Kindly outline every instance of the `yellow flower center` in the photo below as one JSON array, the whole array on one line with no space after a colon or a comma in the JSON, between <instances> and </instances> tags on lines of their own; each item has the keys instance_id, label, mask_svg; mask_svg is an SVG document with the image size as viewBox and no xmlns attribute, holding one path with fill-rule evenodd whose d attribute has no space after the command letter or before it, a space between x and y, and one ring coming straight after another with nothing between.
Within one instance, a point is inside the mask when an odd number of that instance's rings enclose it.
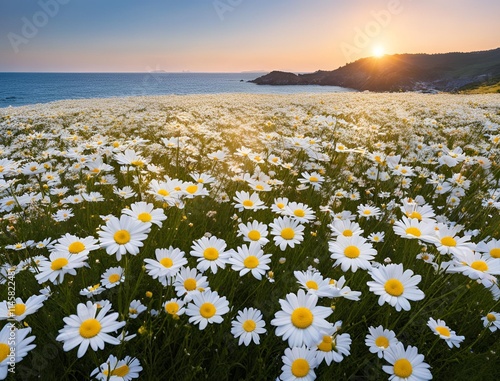
<instances>
[{"instance_id":1,"label":"yellow flower center","mask_svg":"<svg viewBox=\"0 0 500 381\"><path fill-rule=\"evenodd\" d=\"M494 314L490 313L489 312L486 316L486 317L489 322L493 322L497 320Z\"/></svg>"},{"instance_id":2,"label":"yellow flower center","mask_svg":"<svg viewBox=\"0 0 500 381\"><path fill-rule=\"evenodd\" d=\"M491 249L489 253L492 258L500 258L500 248L495 248Z\"/></svg>"},{"instance_id":3,"label":"yellow flower center","mask_svg":"<svg viewBox=\"0 0 500 381\"><path fill-rule=\"evenodd\" d=\"M328 352L332 351L333 347L333 339L331 336L327 335L326 334L323 338L322 342L318 345L318 349L324 352Z\"/></svg>"},{"instance_id":4,"label":"yellow flower center","mask_svg":"<svg viewBox=\"0 0 500 381\"><path fill-rule=\"evenodd\" d=\"M283 209L285 206L285 204L283 203L277 203L276 205L279 209Z\"/></svg>"},{"instance_id":5,"label":"yellow flower center","mask_svg":"<svg viewBox=\"0 0 500 381\"><path fill-rule=\"evenodd\" d=\"M342 233L343 236L347 237L351 237L353 234L352 230L348 229L345 229Z\"/></svg>"},{"instance_id":6,"label":"yellow flower center","mask_svg":"<svg viewBox=\"0 0 500 381\"><path fill-rule=\"evenodd\" d=\"M311 280L310 280L306 282L306 286L310 289L313 289L318 290L318 285L315 281Z\"/></svg>"},{"instance_id":7,"label":"yellow flower center","mask_svg":"<svg viewBox=\"0 0 500 381\"><path fill-rule=\"evenodd\" d=\"M197 189L198 191L198 186L196 185L191 185L187 187L186 190L188 193L192 194L196 193Z\"/></svg>"},{"instance_id":8,"label":"yellow flower center","mask_svg":"<svg viewBox=\"0 0 500 381\"><path fill-rule=\"evenodd\" d=\"M253 241L258 241L261 237L261 235L259 231L255 230L252 230L248 232L248 238Z\"/></svg>"},{"instance_id":9,"label":"yellow flower center","mask_svg":"<svg viewBox=\"0 0 500 381\"><path fill-rule=\"evenodd\" d=\"M317 182L319 181L318 177L314 176L311 176L309 179L310 182Z\"/></svg>"},{"instance_id":10,"label":"yellow flower center","mask_svg":"<svg viewBox=\"0 0 500 381\"><path fill-rule=\"evenodd\" d=\"M208 319L215 315L216 311L216 309L214 305L212 303L206 302L207 303L203 303L200 308L200 312L201 316Z\"/></svg>"},{"instance_id":11,"label":"yellow flower center","mask_svg":"<svg viewBox=\"0 0 500 381\"><path fill-rule=\"evenodd\" d=\"M296 209L294 212L294 214L295 216L300 218L305 216L305 211L302 209Z\"/></svg>"},{"instance_id":12,"label":"yellow flower center","mask_svg":"<svg viewBox=\"0 0 500 381\"><path fill-rule=\"evenodd\" d=\"M146 223L146 222L150 222L152 219L152 215L150 213L146 212L141 212L137 217L140 221Z\"/></svg>"},{"instance_id":13,"label":"yellow flower center","mask_svg":"<svg viewBox=\"0 0 500 381\"><path fill-rule=\"evenodd\" d=\"M416 237L420 237L421 235L421 230L416 227L410 227L405 230L406 234L415 236Z\"/></svg>"},{"instance_id":14,"label":"yellow flower center","mask_svg":"<svg viewBox=\"0 0 500 381\"><path fill-rule=\"evenodd\" d=\"M167 258L162 258L160 261L160 262L164 267L168 268L172 267L173 263L172 259L165 257Z\"/></svg>"},{"instance_id":15,"label":"yellow flower center","mask_svg":"<svg viewBox=\"0 0 500 381\"><path fill-rule=\"evenodd\" d=\"M208 247L210 248L206 248L203 253L205 259L213 261L214 260L218 259L219 255L219 254L218 250L212 247Z\"/></svg>"},{"instance_id":16,"label":"yellow flower center","mask_svg":"<svg viewBox=\"0 0 500 381\"><path fill-rule=\"evenodd\" d=\"M389 295L398 297L398 296L402 295L404 291L404 287L402 283L397 279L392 278L388 280L387 280L384 286L385 290Z\"/></svg>"},{"instance_id":17,"label":"yellow flower center","mask_svg":"<svg viewBox=\"0 0 500 381\"><path fill-rule=\"evenodd\" d=\"M301 329L304 329L310 326L313 322L313 315L309 308L303 307L298 307L292 312L291 317L291 321L294 326Z\"/></svg>"},{"instance_id":18,"label":"yellow flower center","mask_svg":"<svg viewBox=\"0 0 500 381\"><path fill-rule=\"evenodd\" d=\"M192 278L189 278L184 281L184 288L188 291L192 291L196 289L197 284L196 279Z\"/></svg>"},{"instance_id":19,"label":"yellow flower center","mask_svg":"<svg viewBox=\"0 0 500 381\"><path fill-rule=\"evenodd\" d=\"M132 162L131 160L131 165L135 166L140 167L144 166L144 162L141 160L133 160Z\"/></svg>"},{"instance_id":20,"label":"yellow flower center","mask_svg":"<svg viewBox=\"0 0 500 381\"><path fill-rule=\"evenodd\" d=\"M248 268L252 269L257 267L259 264L259 260L256 256L251 255L247 257L246 257L243 262L245 267Z\"/></svg>"},{"instance_id":21,"label":"yellow flower center","mask_svg":"<svg viewBox=\"0 0 500 381\"><path fill-rule=\"evenodd\" d=\"M372 214L370 210L367 209L363 211L363 214L366 215L371 215Z\"/></svg>"},{"instance_id":22,"label":"yellow flower center","mask_svg":"<svg viewBox=\"0 0 500 381\"><path fill-rule=\"evenodd\" d=\"M2 362L9 356L10 352L10 346L4 343L0 343L0 363Z\"/></svg>"},{"instance_id":23,"label":"yellow flower center","mask_svg":"<svg viewBox=\"0 0 500 381\"><path fill-rule=\"evenodd\" d=\"M281 232L281 237L286 240L291 240L294 238L295 234L294 230L292 228L288 227L286 228L284 228Z\"/></svg>"},{"instance_id":24,"label":"yellow flower center","mask_svg":"<svg viewBox=\"0 0 500 381\"><path fill-rule=\"evenodd\" d=\"M422 220L422 216L419 212L415 211L410 212L412 213L407 213L407 216L411 219L418 219L420 221Z\"/></svg>"},{"instance_id":25,"label":"yellow flower center","mask_svg":"<svg viewBox=\"0 0 500 381\"><path fill-rule=\"evenodd\" d=\"M256 326L256 325L255 321L251 320L247 320L243 322L242 327L246 332L251 332L255 330Z\"/></svg>"},{"instance_id":26,"label":"yellow flower center","mask_svg":"<svg viewBox=\"0 0 500 381\"><path fill-rule=\"evenodd\" d=\"M262 185L258 184L255 188L258 190L264 190L264 187Z\"/></svg>"},{"instance_id":27,"label":"yellow flower center","mask_svg":"<svg viewBox=\"0 0 500 381\"><path fill-rule=\"evenodd\" d=\"M488 270L489 268L486 262L481 260L479 260L471 263L470 267L478 271L484 272Z\"/></svg>"},{"instance_id":28,"label":"yellow flower center","mask_svg":"<svg viewBox=\"0 0 500 381\"><path fill-rule=\"evenodd\" d=\"M85 250L85 246L82 242L78 241L75 241L68 246L68 251L72 254L77 254Z\"/></svg>"},{"instance_id":29,"label":"yellow flower center","mask_svg":"<svg viewBox=\"0 0 500 381\"><path fill-rule=\"evenodd\" d=\"M126 230L118 230L114 235L113 237L116 243L120 244L118 245L123 245L129 242L131 237L129 232Z\"/></svg>"},{"instance_id":30,"label":"yellow flower center","mask_svg":"<svg viewBox=\"0 0 500 381\"><path fill-rule=\"evenodd\" d=\"M456 241L453 237L449 236L446 236L441 239L441 244L445 246L451 247L455 247L456 245Z\"/></svg>"},{"instance_id":31,"label":"yellow flower center","mask_svg":"<svg viewBox=\"0 0 500 381\"><path fill-rule=\"evenodd\" d=\"M384 349L389 347L389 340L384 336L380 336L375 339L375 345L380 348L384 348Z\"/></svg>"},{"instance_id":32,"label":"yellow flower center","mask_svg":"<svg viewBox=\"0 0 500 381\"><path fill-rule=\"evenodd\" d=\"M58 258L51 262L51 269L54 271L60 270L61 269L68 264L68 260L65 258Z\"/></svg>"},{"instance_id":33,"label":"yellow flower center","mask_svg":"<svg viewBox=\"0 0 500 381\"><path fill-rule=\"evenodd\" d=\"M172 315L176 315L179 310L179 306L177 302L169 302L165 304L165 311L168 313Z\"/></svg>"},{"instance_id":34,"label":"yellow flower center","mask_svg":"<svg viewBox=\"0 0 500 381\"><path fill-rule=\"evenodd\" d=\"M347 246L344 250L344 255L349 258L353 259L359 257L360 253L360 251L358 247L354 246L350 245L352 246Z\"/></svg>"},{"instance_id":35,"label":"yellow flower center","mask_svg":"<svg viewBox=\"0 0 500 381\"><path fill-rule=\"evenodd\" d=\"M307 360L302 358L301 358L294 360L291 366L291 371L294 376L298 378L302 378L306 376L309 372L310 368L310 366Z\"/></svg>"},{"instance_id":36,"label":"yellow flower center","mask_svg":"<svg viewBox=\"0 0 500 381\"><path fill-rule=\"evenodd\" d=\"M439 334L446 337L450 337L450 331L447 327L441 326L437 326L435 329Z\"/></svg>"},{"instance_id":37,"label":"yellow flower center","mask_svg":"<svg viewBox=\"0 0 500 381\"><path fill-rule=\"evenodd\" d=\"M106 376L113 376L122 377L126 376L129 372L129 366L125 364L115 369L109 373L109 371L107 369L103 370L103 374Z\"/></svg>"},{"instance_id":38,"label":"yellow flower center","mask_svg":"<svg viewBox=\"0 0 500 381\"><path fill-rule=\"evenodd\" d=\"M169 196L169 192L164 189L159 189L157 193L162 196L167 197L165 196Z\"/></svg>"},{"instance_id":39,"label":"yellow flower center","mask_svg":"<svg viewBox=\"0 0 500 381\"><path fill-rule=\"evenodd\" d=\"M413 368L409 360L403 358L398 360L394 363L394 374L399 377L402 378L407 378L412 375L413 371Z\"/></svg>"},{"instance_id":40,"label":"yellow flower center","mask_svg":"<svg viewBox=\"0 0 500 381\"><path fill-rule=\"evenodd\" d=\"M91 318L82 322L81 326L80 324L79 332L82 337L88 339L92 338L99 334L101 330L101 325L99 321L93 318Z\"/></svg>"},{"instance_id":41,"label":"yellow flower center","mask_svg":"<svg viewBox=\"0 0 500 381\"><path fill-rule=\"evenodd\" d=\"M121 277L119 274L113 274L109 276L108 279L110 283L115 283L119 281Z\"/></svg>"},{"instance_id":42,"label":"yellow flower center","mask_svg":"<svg viewBox=\"0 0 500 381\"><path fill-rule=\"evenodd\" d=\"M25 313L26 307L26 305L21 303L16 303L14 309L13 308L15 316L19 316Z\"/></svg>"},{"instance_id":43,"label":"yellow flower center","mask_svg":"<svg viewBox=\"0 0 500 381\"><path fill-rule=\"evenodd\" d=\"M255 204L252 201L247 199L248 200L244 200L242 204L243 204L243 206L247 207L251 207Z\"/></svg>"}]
</instances>

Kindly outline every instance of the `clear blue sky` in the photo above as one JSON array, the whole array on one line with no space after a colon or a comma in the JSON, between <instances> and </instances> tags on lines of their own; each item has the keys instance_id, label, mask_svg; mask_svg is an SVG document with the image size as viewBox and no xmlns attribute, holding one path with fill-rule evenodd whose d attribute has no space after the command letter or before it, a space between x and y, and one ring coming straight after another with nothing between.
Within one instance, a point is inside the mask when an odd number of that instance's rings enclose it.
<instances>
[{"instance_id":1,"label":"clear blue sky","mask_svg":"<svg viewBox=\"0 0 500 381\"><path fill-rule=\"evenodd\" d=\"M226 72L275 69L302 72L333 69L359 58L372 55L375 47L386 53L408 53L488 50L500 46L500 1L494 0L228 0L0 0L0 71L141 72L148 70Z\"/></svg>"}]
</instances>

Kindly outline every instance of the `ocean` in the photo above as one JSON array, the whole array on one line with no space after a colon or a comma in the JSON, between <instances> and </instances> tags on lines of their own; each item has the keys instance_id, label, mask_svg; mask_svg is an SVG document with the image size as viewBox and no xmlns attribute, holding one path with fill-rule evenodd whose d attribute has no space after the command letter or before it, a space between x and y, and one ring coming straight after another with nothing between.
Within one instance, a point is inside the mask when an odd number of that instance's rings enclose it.
<instances>
[{"instance_id":1,"label":"ocean","mask_svg":"<svg viewBox=\"0 0 500 381\"><path fill-rule=\"evenodd\" d=\"M77 99L176 94L178 95L193 94L238 93L272 94L319 93L344 92L353 90L340 87L307 85L301 86L280 86L258 85L247 82L264 74L262 73L152 73L0 73L0 107L17 106L49 102L68 99Z\"/></svg>"}]
</instances>

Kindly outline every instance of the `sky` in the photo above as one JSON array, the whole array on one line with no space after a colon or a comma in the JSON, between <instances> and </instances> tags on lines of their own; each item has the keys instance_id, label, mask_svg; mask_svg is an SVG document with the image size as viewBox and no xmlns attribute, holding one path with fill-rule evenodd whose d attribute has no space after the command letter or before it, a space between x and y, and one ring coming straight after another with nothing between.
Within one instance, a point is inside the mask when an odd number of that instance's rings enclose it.
<instances>
[{"instance_id":1,"label":"sky","mask_svg":"<svg viewBox=\"0 0 500 381\"><path fill-rule=\"evenodd\" d=\"M465 52L500 48L500 1L494 0L141 0L0 0L0 72L146 72L151 70L205 72L228 72L281 70L296 72L312 72L318 70L332 70L361 58L376 54Z\"/></svg>"}]
</instances>

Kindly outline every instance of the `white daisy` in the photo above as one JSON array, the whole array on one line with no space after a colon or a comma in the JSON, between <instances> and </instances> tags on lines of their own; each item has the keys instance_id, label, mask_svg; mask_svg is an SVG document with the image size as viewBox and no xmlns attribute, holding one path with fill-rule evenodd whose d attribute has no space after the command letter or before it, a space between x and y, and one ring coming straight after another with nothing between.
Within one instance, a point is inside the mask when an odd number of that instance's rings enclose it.
<instances>
[{"instance_id":1,"label":"white daisy","mask_svg":"<svg viewBox=\"0 0 500 381\"><path fill-rule=\"evenodd\" d=\"M200 330L205 329L208 324L216 323L219 324L223 322L222 315L226 314L229 310L229 304L225 296L220 297L216 291L205 291L199 294L195 294L192 301L188 305L186 309L186 315L190 316L189 321L191 323L198 324Z\"/></svg>"},{"instance_id":2,"label":"white daisy","mask_svg":"<svg viewBox=\"0 0 500 381\"><path fill-rule=\"evenodd\" d=\"M138 378L140 373L143 369L138 358L127 356L122 360L119 361L114 355L110 355L105 363L101 364L98 368L94 369L90 376L100 381L129 381Z\"/></svg>"},{"instance_id":3,"label":"white daisy","mask_svg":"<svg viewBox=\"0 0 500 381\"><path fill-rule=\"evenodd\" d=\"M283 215L288 204L288 198L276 198L271 206L272 213L273 212L277 214L282 215Z\"/></svg>"},{"instance_id":4,"label":"white daisy","mask_svg":"<svg viewBox=\"0 0 500 381\"><path fill-rule=\"evenodd\" d=\"M296 295L292 293L286 295L286 300L280 299L281 310L275 313L275 317L270 323L277 328L275 332L277 336L282 336L282 340L287 340L290 347L306 345L310 347L317 345L320 342L323 335L330 327L330 323L326 322L326 318L333 312L331 308L316 305L318 297L312 294L306 294L301 288Z\"/></svg>"},{"instance_id":5,"label":"white daisy","mask_svg":"<svg viewBox=\"0 0 500 381\"><path fill-rule=\"evenodd\" d=\"M25 317L32 314L36 312L40 309L47 298L45 295L32 295L25 302L20 298L15 298L15 303L4 301L0 303L0 320L14 320L19 322L24 320Z\"/></svg>"},{"instance_id":6,"label":"white daisy","mask_svg":"<svg viewBox=\"0 0 500 381\"><path fill-rule=\"evenodd\" d=\"M417 239L426 242L432 242L435 238L435 224L431 221L427 220L421 221L415 218L410 219L410 218L403 216L401 220L396 221L393 226L393 229L396 234L404 238L411 239Z\"/></svg>"},{"instance_id":7,"label":"white daisy","mask_svg":"<svg viewBox=\"0 0 500 381\"><path fill-rule=\"evenodd\" d=\"M189 267L185 268L181 268L175 279L173 285L178 296L183 297L186 302L190 302L195 295L207 290L210 290L209 284L207 280L207 277L199 273L198 273L196 269L191 269Z\"/></svg>"},{"instance_id":8,"label":"white daisy","mask_svg":"<svg viewBox=\"0 0 500 381\"><path fill-rule=\"evenodd\" d=\"M388 350L384 352L384 359L391 364L389 365L384 365L382 370L390 375L389 379L393 381L426 381L432 379L432 375L429 370L430 366L424 362L424 355L419 354L416 347L408 346L406 350L401 342L399 342L394 345L391 345Z\"/></svg>"},{"instance_id":9,"label":"white daisy","mask_svg":"<svg viewBox=\"0 0 500 381\"><path fill-rule=\"evenodd\" d=\"M460 347L460 343L466 338L463 336L457 336L455 332L450 329L446 324L446 322L440 319L436 320L431 317L428 321L427 324L432 331L442 339L446 341L447 345L451 348L453 348L453 346Z\"/></svg>"},{"instance_id":10,"label":"white daisy","mask_svg":"<svg viewBox=\"0 0 500 381\"><path fill-rule=\"evenodd\" d=\"M125 278L124 269L120 267L113 267L109 268L102 274L101 279L101 285L106 288L110 289L116 286L125 281Z\"/></svg>"},{"instance_id":11,"label":"white daisy","mask_svg":"<svg viewBox=\"0 0 500 381\"><path fill-rule=\"evenodd\" d=\"M488 327L491 332L495 332L498 329L500 329L500 313L495 312L491 311L481 318L483 322L484 327Z\"/></svg>"},{"instance_id":12,"label":"white daisy","mask_svg":"<svg viewBox=\"0 0 500 381\"><path fill-rule=\"evenodd\" d=\"M383 358L385 351L390 347L395 345L398 341L396 338L396 334L391 330L385 329L381 325L375 328L371 326L368 328L369 332L366 336L365 340L365 344L369 347L369 352L377 354L379 358Z\"/></svg>"},{"instance_id":13,"label":"white daisy","mask_svg":"<svg viewBox=\"0 0 500 381\"><path fill-rule=\"evenodd\" d=\"M130 303L129 308L129 317L133 319L137 318L139 316L138 315L147 310L147 307L142 304L139 300L134 300Z\"/></svg>"},{"instance_id":14,"label":"white daisy","mask_svg":"<svg viewBox=\"0 0 500 381\"><path fill-rule=\"evenodd\" d=\"M91 251L99 249L99 245L97 245L97 239L91 236L84 238L80 238L74 235L68 233L63 236L56 241L58 242L53 245L53 250L73 254L84 255L88 255Z\"/></svg>"},{"instance_id":15,"label":"white daisy","mask_svg":"<svg viewBox=\"0 0 500 381\"><path fill-rule=\"evenodd\" d=\"M184 304L185 304L184 300L176 298L172 298L172 299L167 300L163 305L165 312L173 317L178 319L179 316L185 313L185 311Z\"/></svg>"},{"instance_id":16,"label":"white daisy","mask_svg":"<svg viewBox=\"0 0 500 381\"><path fill-rule=\"evenodd\" d=\"M265 254L258 243L253 242L248 245L243 245L234 250L230 250L231 256L227 261L232 265L232 269L239 272L240 276L242 276L251 271L252 276L261 281L263 275L271 268L267 265L271 262L271 254Z\"/></svg>"},{"instance_id":17,"label":"white daisy","mask_svg":"<svg viewBox=\"0 0 500 381\"><path fill-rule=\"evenodd\" d=\"M294 248L296 244L300 244L303 240L303 232L305 228L298 221L287 216L275 218L273 222L269 225L272 229L270 234L274 235L273 239L276 245L283 251L285 250L287 246Z\"/></svg>"},{"instance_id":18,"label":"white daisy","mask_svg":"<svg viewBox=\"0 0 500 381\"><path fill-rule=\"evenodd\" d=\"M351 237L354 235L361 235L364 231L357 222L352 221L348 220L335 220L327 226L332 230L332 235L336 237L337 236L342 235L346 237Z\"/></svg>"},{"instance_id":19,"label":"white daisy","mask_svg":"<svg viewBox=\"0 0 500 381\"><path fill-rule=\"evenodd\" d=\"M328 366L333 362L340 363L344 357L350 355L350 348L352 341L348 333L340 334L338 333L342 325L342 321L339 321L334 324L332 324L330 329L324 334L322 340L317 346L316 358L320 364L323 360Z\"/></svg>"},{"instance_id":20,"label":"white daisy","mask_svg":"<svg viewBox=\"0 0 500 381\"><path fill-rule=\"evenodd\" d=\"M104 306L97 314L97 306L93 303L89 301L85 304L81 303L77 304L77 314L62 319L66 323L63 328L59 330L59 334L55 339L64 343L63 347L64 351L68 351L78 346L77 358L81 358L85 354L89 346L95 351L104 349L105 343L116 345L120 344L120 340L116 337L109 335L110 332L115 332L124 326L127 323L117 321L118 313L116 312L106 315L111 310L111 304Z\"/></svg>"},{"instance_id":21,"label":"white daisy","mask_svg":"<svg viewBox=\"0 0 500 381\"><path fill-rule=\"evenodd\" d=\"M156 260L147 258L144 260L146 263L146 269L148 273L153 279L158 279L164 287L170 284L180 268L188 263L186 258L184 256L184 252L177 248L171 246L167 249L156 249L155 252Z\"/></svg>"},{"instance_id":22,"label":"white daisy","mask_svg":"<svg viewBox=\"0 0 500 381\"><path fill-rule=\"evenodd\" d=\"M69 253L57 252L53 252L49 254L49 259L41 260L37 267L39 272L35 276L39 283L43 283L47 281L50 281L55 284L59 284L63 282L65 274L76 275L76 269L87 265L86 260L88 259L87 255L74 255Z\"/></svg>"},{"instance_id":23,"label":"white daisy","mask_svg":"<svg viewBox=\"0 0 500 381\"><path fill-rule=\"evenodd\" d=\"M197 258L198 263L197 268L202 272L204 272L210 268L213 274L217 273L218 268L224 269L231 253L224 251L227 245L226 245L225 241L214 236L209 237L211 238L203 237L193 242L190 254Z\"/></svg>"},{"instance_id":24,"label":"white daisy","mask_svg":"<svg viewBox=\"0 0 500 381\"><path fill-rule=\"evenodd\" d=\"M266 238L268 236L267 225L255 220L246 224L240 223L238 226L238 236L243 236L243 240L247 242L255 242L263 246L270 241Z\"/></svg>"},{"instance_id":25,"label":"white daisy","mask_svg":"<svg viewBox=\"0 0 500 381\"><path fill-rule=\"evenodd\" d=\"M251 210L255 211L261 209L267 209L263 201L261 201L258 193L253 193L250 196L250 193L245 191L238 192L237 190L236 195L233 199L235 202L235 206L240 212L244 210Z\"/></svg>"},{"instance_id":26,"label":"white daisy","mask_svg":"<svg viewBox=\"0 0 500 381\"><path fill-rule=\"evenodd\" d=\"M303 203L289 202L285 208L283 214L292 218L302 223L307 223L313 221L315 218L315 213L310 207Z\"/></svg>"},{"instance_id":27,"label":"white daisy","mask_svg":"<svg viewBox=\"0 0 500 381\"><path fill-rule=\"evenodd\" d=\"M285 381L312 381L316 379L316 375L314 370L318 365L316 357L316 350L307 348L306 346L302 346L298 347L286 348L284 354L282 357L283 365L281 369L282 373L279 379Z\"/></svg>"},{"instance_id":28,"label":"white daisy","mask_svg":"<svg viewBox=\"0 0 500 381\"><path fill-rule=\"evenodd\" d=\"M154 224L161 228L162 226L162 221L166 220L167 216L164 214L164 210L159 208L155 209L152 203L141 202L137 202L130 205L130 209L126 208L122 209L122 213L136 219L142 223L147 224Z\"/></svg>"},{"instance_id":29,"label":"white daisy","mask_svg":"<svg viewBox=\"0 0 500 381\"><path fill-rule=\"evenodd\" d=\"M237 317L231 323L232 325L231 332L235 338L239 338L238 345L243 345L248 346L252 341L256 344L260 344L260 334L266 334L265 323L262 317L262 313L258 310L253 308L244 308L243 310L239 311Z\"/></svg>"},{"instance_id":30,"label":"white daisy","mask_svg":"<svg viewBox=\"0 0 500 381\"><path fill-rule=\"evenodd\" d=\"M333 266L341 266L342 271L347 272L350 268L354 273L359 268L367 270L371 267L370 261L373 260L377 253L370 243L368 243L364 237L355 235L350 237L347 237L343 235L339 235L335 241L330 241L329 244L330 257L335 260Z\"/></svg>"},{"instance_id":31,"label":"white daisy","mask_svg":"<svg viewBox=\"0 0 500 381\"><path fill-rule=\"evenodd\" d=\"M147 237L147 235L150 231L150 224L145 224L127 215L122 215L119 220L117 217L112 216L98 232L100 239L100 244L101 248L105 248L107 253L111 255L116 254L117 261L120 261L122 256L127 253L134 255L139 254L139 248L143 246L143 242Z\"/></svg>"},{"instance_id":32,"label":"white daisy","mask_svg":"<svg viewBox=\"0 0 500 381\"><path fill-rule=\"evenodd\" d=\"M31 332L31 328L18 329L11 323L9 323L4 326L0 332L0 380L7 378L9 370L16 366L11 363L17 363L23 360L27 353L36 347L36 345L31 343L35 340L35 336L27 336Z\"/></svg>"},{"instance_id":33,"label":"white daisy","mask_svg":"<svg viewBox=\"0 0 500 381\"><path fill-rule=\"evenodd\" d=\"M314 269L315 270L299 271L294 271L294 275L297 280L297 283L303 288L310 294L314 294L320 297L332 297L329 279L322 276L320 272Z\"/></svg>"},{"instance_id":34,"label":"white daisy","mask_svg":"<svg viewBox=\"0 0 500 381\"><path fill-rule=\"evenodd\" d=\"M371 269L370 274L373 280L367 283L371 292L379 296L378 304L381 305L388 303L395 308L398 313L402 309L408 312L411 308L409 300L414 301L422 300L425 296L423 292L415 286L421 281L421 275L413 275L413 270L406 270L403 272L403 264L389 264L389 265Z\"/></svg>"}]
</instances>

